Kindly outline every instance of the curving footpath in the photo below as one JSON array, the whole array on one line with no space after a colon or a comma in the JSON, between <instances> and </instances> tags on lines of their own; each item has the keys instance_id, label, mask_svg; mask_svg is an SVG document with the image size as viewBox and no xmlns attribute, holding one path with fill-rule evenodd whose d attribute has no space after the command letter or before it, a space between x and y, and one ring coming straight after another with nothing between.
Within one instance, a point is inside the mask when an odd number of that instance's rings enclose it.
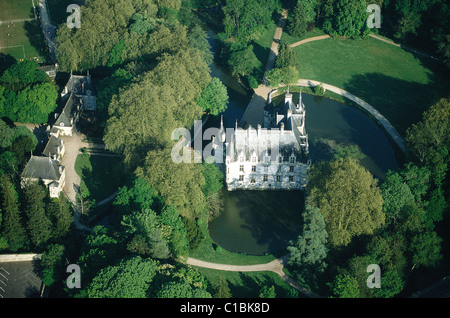
<instances>
[{"instance_id":1,"label":"curving footpath","mask_svg":"<svg viewBox=\"0 0 450 318\"><path fill-rule=\"evenodd\" d=\"M185 262L187 265L218 270L238 272L247 272L268 271L275 272L291 286L296 289L304 295L311 298L315 298L320 297L311 291L305 288L300 285L290 277L285 274L283 270L284 266L287 262L287 255L264 264L248 265L233 265L213 263L208 262L188 257Z\"/></svg>"}]
</instances>

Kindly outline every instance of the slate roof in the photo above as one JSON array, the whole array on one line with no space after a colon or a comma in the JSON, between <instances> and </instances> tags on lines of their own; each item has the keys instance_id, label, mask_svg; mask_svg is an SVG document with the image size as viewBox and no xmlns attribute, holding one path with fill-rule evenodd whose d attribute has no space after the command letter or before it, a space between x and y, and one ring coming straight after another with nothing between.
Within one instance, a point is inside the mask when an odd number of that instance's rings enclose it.
<instances>
[{"instance_id":1,"label":"slate roof","mask_svg":"<svg viewBox=\"0 0 450 318\"><path fill-rule=\"evenodd\" d=\"M63 110L54 124L54 126L63 126L68 127L72 126L71 121L79 107L81 105L80 98L75 95L72 93L67 101L63 109Z\"/></svg>"},{"instance_id":2,"label":"slate roof","mask_svg":"<svg viewBox=\"0 0 450 318\"><path fill-rule=\"evenodd\" d=\"M305 119L305 109L301 99L301 94L297 105L292 102L292 95L288 93L285 100L278 105L273 105L273 103L266 105L265 110L274 114L277 124L274 128L274 130L249 127L247 130L240 129L236 129L234 133L235 134L230 145L232 147L227 149L227 155L234 155L233 160L237 161L240 154L243 154L249 161L254 154L261 163L266 155L272 156L272 150L278 150L278 154L283 157L283 161L288 162L291 155L293 152L297 162L307 162L308 158L307 148L307 137L304 123ZM278 149L274 149L273 146L278 146ZM229 153L230 149L235 153Z\"/></svg>"},{"instance_id":3,"label":"slate roof","mask_svg":"<svg viewBox=\"0 0 450 318\"><path fill-rule=\"evenodd\" d=\"M58 138L54 137L56 136L51 135L43 151L43 155L49 157L51 157L52 154L58 154L58 147L61 147L61 143L62 139Z\"/></svg>"},{"instance_id":4,"label":"slate roof","mask_svg":"<svg viewBox=\"0 0 450 318\"><path fill-rule=\"evenodd\" d=\"M56 181L60 179L61 175L59 168L60 166L59 162L48 157L32 156L25 167L22 173L22 178L43 179L48 180L52 180Z\"/></svg>"}]
</instances>

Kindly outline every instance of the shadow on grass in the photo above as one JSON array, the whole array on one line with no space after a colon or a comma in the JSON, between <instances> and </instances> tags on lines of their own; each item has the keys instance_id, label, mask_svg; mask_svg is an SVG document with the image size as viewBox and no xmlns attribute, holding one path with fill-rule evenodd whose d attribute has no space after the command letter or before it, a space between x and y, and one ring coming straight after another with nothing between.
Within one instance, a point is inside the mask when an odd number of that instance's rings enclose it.
<instances>
[{"instance_id":1,"label":"shadow on grass","mask_svg":"<svg viewBox=\"0 0 450 318\"><path fill-rule=\"evenodd\" d=\"M25 34L31 46L47 61L49 60L49 52L43 36L42 30L39 24L39 20L34 20L30 21L25 21L24 24Z\"/></svg>"},{"instance_id":2,"label":"shadow on grass","mask_svg":"<svg viewBox=\"0 0 450 318\"><path fill-rule=\"evenodd\" d=\"M441 81L435 75L430 75L430 84L424 84L411 82L384 75L380 73L367 73L353 76L350 81L345 84L343 88L359 97L374 107L384 115L399 132L403 137L407 128L421 120L422 114L426 110L447 94L450 88L449 82L445 80Z\"/></svg>"},{"instance_id":3,"label":"shadow on grass","mask_svg":"<svg viewBox=\"0 0 450 318\"><path fill-rule=\"evenodd\" d=\"M82 162L79 165L79 170L80 176L84 184L85 189L82 189L82 192L86 191L87 199L99 202L110 196L112 194L125 182L125 177L123 172L122 159L118 157L113 157L89 155L81 155Z\"/></svg>"}]
</instances>

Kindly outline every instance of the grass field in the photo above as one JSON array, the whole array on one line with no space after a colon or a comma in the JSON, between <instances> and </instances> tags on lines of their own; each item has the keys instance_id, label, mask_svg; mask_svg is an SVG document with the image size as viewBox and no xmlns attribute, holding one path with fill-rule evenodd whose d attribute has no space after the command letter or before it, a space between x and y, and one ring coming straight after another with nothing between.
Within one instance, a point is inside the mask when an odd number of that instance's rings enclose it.
<instances>
[{"instance_id":1,"label":"grass field","mask_svg":"<svg viewBox=\"0 0 450 318\"><path fill-rule=\"evenodd\" d=\"M35 59L39 62L44 61L45 51L45 46L39 22L35 19L32 0L0 0L0 52L11 55L18 60L27 59ZM34 0L36 5L38 0Z\"/></svg>"},{"instance_id":2,"label":"grass field","mask_svg":"<svg viewBox=\"0 0 450 318\"><path fill-rule=\"evenodd\" d=\"M433 61L428 58L416 56L400 48L372 38L361 40L348 40L331 38L297 46L293 49L298 53L300 77L324 82L344 89L361 98L376 108L403 134L410 125L420 120L423 112L436 102L439 98L447 95L450 90L449 80L438 63Z\"/></svg>"}]
</instances>

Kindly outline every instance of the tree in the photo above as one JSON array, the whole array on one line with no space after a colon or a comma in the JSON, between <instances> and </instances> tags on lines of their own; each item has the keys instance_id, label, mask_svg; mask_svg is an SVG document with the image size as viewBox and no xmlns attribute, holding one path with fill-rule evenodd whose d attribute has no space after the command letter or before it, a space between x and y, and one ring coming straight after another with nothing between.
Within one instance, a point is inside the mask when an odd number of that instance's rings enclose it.
<instances>
[{"instance_id":1,"label":"tree","mask_svg":"<svg viewBox=\"0 0 450 318\"><path fill-rule=\"evenodd\" d=\"M226 111L228 104L228 95L226 86L222 83L220 79L215 76L208 85L203 91L198 101L198 105L206 112L211 114L215 116Z\"/></svg>"},{"instance_id":2,"label":"tree","mask_svg":"<svg viewBox=\"0 0 450 318\"><path fill-rule=\"evenodd\" d=\"M96 274L100 270L119 261L123 255L122 244L109 229L103 226L95 226L90 234L86 238L83 243L81 254L77 263L80 267L80 269L83 274L83 279L84 283L88 284Z\"/></svg>"},{"instance_id":3,"label":"tree","mask_svg":"<svg viewBox=\"0 0 450 318\"><path fill-rule=\"evenodd\" d=\"M144 259L138 256L134 256L134 257L122 259L117 265L111 265L104 268L99 271L87 288L88 298L144 298L148 297L150 284L156 275L157 269L157 261L148 258Z\"/></svg>"},{"instance_id":4,"label":"tree","mask_svg":"<svg viewBox=\"0 0 450 318\"><path fill-rule=\"evenodd\" d=\"M2 218L2 237L6 240L10 251L15 252L19 250L25 246L28 240L27 234L22 222L21 212L18 203L18 195L14 188L14 187L7 175L1 175L0 180L1 180L0 187Z\"/></svg>"},{"instance_id":5,"label":"tree","mask_svg":"<svg viewBox=\"0 0 450 318\"><path fill-rule=\"evenodd\" d=\"M333 283L329 284L331 292L333 297L342 298L359 298L359 288L357 280L353 277L349 275L344 274L340 274L335 277Z\"/></svg>"},{"instance_id":6,"label":"tree","mask_svg":"<svg viewBox=\"0 0 450 318\"><path fill-rule=\"evenodd\" d=\"M439 53L441 53L443 57L443 60L445 64L449 69L450 67L450 35L446 35L444 40L441 41L438 45Z\"/></svg>"},{"instance_id":7,"label":"tree","mask_svg":"<svg viewBox=\"0 0 450 318\"><path fill-rule=\"evenodd\" d=\"M246 47L232 52L228 61L228 64L234 76L236 75L245 76L251 74L253 70L260 67L262 63L258 59L253 51L253 44Z\"/></svg>"},{"instance_id":8,"label":"tree","mask_svg":"<svg viewBox=\"0 0 450 318\"><path fill-rule=\"evenodd\" d=\"M307 16L303 5L303 1L298 1L291 14L288 19L288 24L286 29L289 34L295 37L301 37L307 32L308 22L312 22L308 21L308 17Z\"/></svg>"},{"instance_id":9,"label":"tree","mask_svg":"<svg viewBox=\"0 0 450 318\"><path fill-rule=\"evenodd\" d=\"M443 192L441 188L437 188L432 191L430 195L430 199L426 208L427 215L427 219L426 223L428 228L432 229L434 227L434 223L442 221L443 217L443 213L447 205Z\"/></svg>"},{"instance_id":10,"label":"tree","mask_svg":"<svg viewBox=\"0 0 450 318\"><path fill-rule=\"evenodd\" d=\"M397 172L393 171L388 171L385 182L381 186L381 193L384 200L383 206L383 210L386 216L389 221L396 221L399 216L401 210L405 205L409 203L414 202L414 196L411 191L408 185L404 181L403 177Z\"/></svg>"},{"instance_id":11,"label":"tree","mask_svg":"<svg viewBox=\"0 0 450 318\"><path fill-rule=\"evenodd\" d=\"M306 205L303 215L303 230L295 242L291 242L291 244L287 249L289 252L289 259L288 264L294 267L295 272L300 280L305 281L309 283L314 282L318 275L318 274L322 273L326 265L324 262L328 250L326 246L328 235L326 231L326 226L323 217L318 208L308 205Z\"/></svg>"},{"instance_id":12,"label":"tree","mask_svg":"<svg viewBox=\"0 0 450 318\"><path fill-rule=\"evenodd\" d=\"M342 36L355 38L360 36L368 30L366 23L366 20L368 16L368 13L366 13L366 2L357 0L336 0L335 3L334 12L331 24L332 32L334 32L338 35ZM327 30L328 33L330 30Z\"/></svg>"},{"instance_id":13,"label":"tree","mask_svg":"<svg viewBox=\"0 0 450 318\"><path fill-rule=\"evenodd\" d=\"M32 60L25 60L25 61L14 64L7 69L0 78L0 82L4 87L9 89L15 92L18 92L31 85L32 84L48 82L48 77L46 73L42 70L38 69L39 65L36 61Z\"/></svg>"},{"instance_id":14,"label":"tree","mask_svg":"<svg viewBox=\"0 0 450 318\"><path fill-rule=\"evenodd\" d=\"M51 220L53 225L52 232L52 236L55 238L61 238L68 234L70 230L72 224L73 218L71 209L67 200L62 192L59 198L53 199L48 205L47 209L47 213Z\"/></svg>"},{"instance_id":15,"label":"tree","mask_svg":"<svg viewBox=\"0 0 450 318\"><path fill-rule=\"evenodd\" d=\"M379 298L391 298L401 292L404 286L404 282L397 271L389 269L386 271L382 271L380 279L381 284L381 288L375 288L371 291Z\"/></svg>"},{"instance_id":16,"label":"tree","mask_svg":"<svg viewBox=\"0 0 450 318\"><path fill-rule=\"evenodd\" d=\"M338 159L340 160L328 162L320 162L314 165L309 174L309 184L308 203L319 208L325 221L330 243L334 246L344 246L348 244L354 236L362 234L371 234L385 222L385 216L382 210L383 199L378 188L376 179L374 179L370 172L361 166L353 159Z\"/></svg>"},{"instance_id":17,"label":"tree","mask_svg":"<svg viewBox=\"0 0 450 318\"><path fill-rule=\"evenodd\" d=\"M123 63L122 54L126 49L126 47L122 38L116 45L114 45L111 51L109 56L108 67L112 67L116 65Z\"/></svg>"},{"instance_id":18,"label":"tree","mask_svg":"<svg viewBox=\"0 0 450 318\"><path fill-rule=\"evenodd\" d=\"M43 276L42 280L47 286L51 286L57 281L61 279L64 272L61 267L63 264L63 258L65 251L65 246L58 244L50 244L47 248L42 254L41 260L42 272L42 276Z\"/></svg>"},{"instance_id":19,"label":"tree","mask_svg":"<svg viewBox=\"0 0 450 318\"><path fill-rule=\"evenodd\" d=\"M406 142L408 151L414 155L419 161L423 162L429 153L430 149L434 148L443 147L450 149L450 99L446 98L442 98L428 110L423 113L421 121L407 129L406 136Z\"/></svg>"},{"instance_id":20,"label":"tree","mask_svg":"<svg viewBox=\"0 0 450 318\"><path fill-rule=\"evenodd\" d=\"M169 243L170 249L176 257L183 256L187 257L189 250L189 242L187 238L187 232L181 217L174 207L170 206L166 206L160 214L159 219L160 223L160 227L164 237Z\"/></svg>"},{"instance_id":21,"label":"tree","mask_svg":"<svg viewBox=\"0 0 450 318\"><path fill-rule=\"evenodd\" d=\"M160 289L157 293L157 298L213 298L206 290L198 288L192 287L188 282L184 281L170 281L170 282L163 284Z\"/></svg>"},{"instance_id":22,"label":"tree","mask_svg":"<svg viewBox=\"0 0 450 318\"><path fill-rule=\"evenodd\" d=\"M114 96L109 106L109 118L105 129L104 140L106 148L112 151L123 154L125 163L133 170L139 165L149 149L160 147L171 142L171 135L174 129L180 127L191 127L195 119L201 117L201 109L196 102L210 80L209 69L198 53L191 48L173 55L164 55L155 68L141 76L139 81L131 84Z\"/></svg>"},{"instance_id":23,"label":"tree","mask_svg":"<svg viewBox=\"0 0 450 318\"><path fill-rule=\"evenodd\" d=\"M52 236L52 224L49 218L47 217L45 209L45 200L47 196L46 190L44 189L42 185L36 184L28 184L24 190L25 209L28 219L27 224L27 228L31 241L35 246L42 247Z\"/></svg>"},{"instance_id":24,"label":"tree","mask_svg":"<svg viewBox=\"0 0 450 318\"><path fill-rule=\"evenodd\" d=\"M212 194L219 192L223 187L223 173L219 169L214 163L208 164L210 163L203 162L202 165L203 166L202 173L205 180L202 190L206 197Z\"/></svg>"},{"instance_id":25,"label":"tree","mask_svg":"<svg viewBox=\"0 0 450 318\"><path fill-rule=\"evenodd\" d=\"M411 241L412 261L413 265L411 269L412 271L416 266L435 267L439 262L442 258L441 251L441 247L442 239L433 231L428 231L423 233L420 233L413 237Z\"/></svg>"},{"instance_id":26,"label":"tree","mask_svg":"<svg viewBox=\"0 0 450 318\"><path fill-rule=\"evenodd\" d=\"M298 57L296 52L285 43L281 43L278 54L275 63L276 68L284 69L291 66L298 67Z\"/></svg>"},{"instance_id":27,"label":"tree","mask_svg":"<svg viewBox=\"0 0 450 318\"><path fill-rule=\"evenodd\" d=\"M165 203L176 208L179 213L184 217L193 218L200 216L203 210L205 202L205 198L202 189L205 182L202 172L202 166L194 163L181 163L177 164L172 161L170 148L161 149L148 152L144 165L136 170L137 176L144 178L152 188L154 188L163 199Z\"/></svg>"},{"instance_id":28,"label":"tree","mask_svg":"<svg viewBox=\"0 0 450 318\"><path fill-rule=\"evenodd\" d=\"M156 191L151 187L145 179L138 177L136 177L126 185L120 188L113 202L113 206L118 213L118 216L121 221L123 215L131 213L133 211L138 211L150 209L159 209L162 204L161 199L157 195Z\"/></svg>"},{"instance_id":29,"label":"tree","mask_svg":"<svg viewBox=\"0 0 450 318\"><path fill-rule=\"evenodd\" d=\"M228 283L224 275L220 275L219 279L214 288L214 292L213 297L216 298L230 298L232 297L230 289L228 285Z\"/></svg>"},{"instance_id":30,"label":"tree","mask_svg":"<svg viewBox=\"0 0 450 318\"><path fill-rule=\"evenodd\" d=\"M362 153L358 145L350 145L348 146L337 146L333 155L333 160L337 160L340 158L351 158L359 162L365 158L366 158L366 155Z\"/></svg>"},{"instance_id":31,"label":"tree","mask_svg":"<svg viewBox=\"0 0 450 318\"><path fill-rule=\"evenodd\" d=\"M273 286L269 287L265 285L265 286L262 287L259 296L259 298L276 298L275 286L271 285Z\"/></svg>"},{"instance_id":32,"label":"tree","mask_svg":"<svg viewBox=\"0 0 450 318\"><path fill-rule=\"evenodd\" d=\"M269 86L272 88L277 88L281 83L281 70L278 68L273 68L268 72L266 73L266 77L269 82Z\"/></svg>"},{"instance_id":33,"label":"tree","mask_svg":"<svg viewBox=\"0 0 450 318\"><path fill-rule=\"evenodd\" d=\"M13 141L14 130L7 125L1 118L0 120L0 134L2 137L0 141L0 147L3 148L9 148L11 145Z\"/></svg>"},{"instance_id":34,"label":"tree","mask_svg":"<svg viewBox=\"0 0 450 318\"><path fill-rule=\"evenodd\" d=\"M124 232L131 240L127 247L133 252L136 252L140 254L147 254L154 258L161 259L169 258L169 251L168 244L159 227L159 222L156 213L149 209L139 211L135 211L130 214L124 216L121 225Z\"/></svg>"},{"instance_id":35,"label":"tree","mask_svg":"<svg viewBox=\"0 0 450 318\"><path fill-rule=\"evenodd\" d=\"M225 33L227 37L233 37L240 42L247 43L258 35L264 27L270 23L272 14L276 7L275 1L269 0L227 0L225 6L223 6L224 18L223 22Z\"/></svg>"},{"instance_id":36,"label":"tree","mask_svg":"<svg viewBox=\"0 0 450 318\"><path fill-rule=\"evenodd\" d=\"M189 45L195 49L199 50L202 54L206 63L210 66L213 62L213 57L214 59L213 53L211 50L211 45L208 38L208 33L197 23L190 31L188 34L189 41Z\"/></svg>"}]
</instances>

